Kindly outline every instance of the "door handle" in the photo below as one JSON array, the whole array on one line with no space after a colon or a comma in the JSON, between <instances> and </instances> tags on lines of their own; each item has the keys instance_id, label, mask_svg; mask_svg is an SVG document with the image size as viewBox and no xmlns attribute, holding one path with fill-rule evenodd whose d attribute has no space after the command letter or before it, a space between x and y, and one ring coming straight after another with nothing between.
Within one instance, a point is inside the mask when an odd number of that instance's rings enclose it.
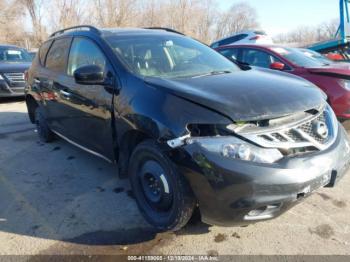
<instances>
[{"instance_id":1,"label":"door handle","mask_svg":"<svg viewBox=\"0 0 350 262\"><path fill-rule=\"evenodd\" d=\"M71 94L69 92L62 90L58 91L61 92L59 93L65 97L70 97Z\"/></svg>"}]
</instances>

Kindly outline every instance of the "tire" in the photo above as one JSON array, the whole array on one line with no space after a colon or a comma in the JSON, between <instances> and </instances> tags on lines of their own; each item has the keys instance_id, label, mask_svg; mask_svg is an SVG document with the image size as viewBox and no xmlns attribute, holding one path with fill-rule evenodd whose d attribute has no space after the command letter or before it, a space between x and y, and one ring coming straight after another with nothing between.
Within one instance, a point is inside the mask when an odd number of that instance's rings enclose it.
<instances>
[{"instance_id":1,"label":"tire","mask_svg":"<svg viewBox=\"0 0 350 262\"><path fill-rule=\"evenodd\" d=\"M176 231L185 226L190 219L196 204L195 198L189 185L184 176L178 173L174 165L168 157L163 154L155 142L151 140L146 140L138 145L133 152L131 156L128 173L131 184L136 201L140 210L147 222L160 231Z\"/></svg>"},{"instance_id":2,"label":"tire","mask_svg":"<svg viewBox=\"0 0 350 262\"><path fill-rule=\"evenodd\" d=\"M35 123L38 135L41 142L48 143L54 140L54 134L50 129L44 116L40 107L37 107L35 110Z\"/></svg>"}]
</instances>

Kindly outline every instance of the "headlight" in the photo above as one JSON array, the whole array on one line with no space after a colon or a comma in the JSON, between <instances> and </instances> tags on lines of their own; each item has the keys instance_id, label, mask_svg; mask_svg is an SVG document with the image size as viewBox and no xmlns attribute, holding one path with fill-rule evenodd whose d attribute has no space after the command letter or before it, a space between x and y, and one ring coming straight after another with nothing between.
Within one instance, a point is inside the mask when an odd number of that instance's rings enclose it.
<instances>
[{"instance_id":1,"label":"headlight","mask_svg":"<svg viewBox=\"0 0 350 262\"><path fill-rule=\"evenodd\" d=\"M0 80L4 80L4 79L0 73Z\"/></svg>"},{"instance_id":2,"label":"headlight","mask_svg":"<svg viewBox=\"0 0 350 262\"><path fill-rule=\"evenodd\" d=\"M194 137L187 139L187 143L197 143L203 148L208 151L213 152L225 157L233 159L238 159L246 161L251 161L259 163L273 163L284 157L278 149L272 149L262 148L249 143L235 137L197 137L199 138Z\"/></svg>"},{"instance_id":3,"label":"headlight","mask_svg":"<svg viewBox=\"0 0 350 262\"><path fill-rule=\"evenodd\" d=\"M340 85L345 89L348 91L350 91L350 80L340 80Z\"/></svg>"}]
</instances>

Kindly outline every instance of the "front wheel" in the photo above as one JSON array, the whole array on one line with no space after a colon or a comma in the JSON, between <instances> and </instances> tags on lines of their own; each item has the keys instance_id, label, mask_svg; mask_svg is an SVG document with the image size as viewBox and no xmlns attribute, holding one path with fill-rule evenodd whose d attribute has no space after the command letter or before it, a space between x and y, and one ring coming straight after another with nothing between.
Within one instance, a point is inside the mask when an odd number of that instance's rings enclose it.
<instances>
[{"instance_id":1,"label":"front wheel","mask_svg":"<svg viewBox=\"0 0 350 262\"><path fill-rule=\"evenodd\" d=\"M132 154L129 164L129 175L132 188L139 208L145 218L151 225L160 230L170 230L175 231L180 229L187 224L192 215L196 202L190 186L184 177L178 173L174 165L168 157L163 154L155 142L150 139L138 145Z\"/></svg>"}]
</instances>

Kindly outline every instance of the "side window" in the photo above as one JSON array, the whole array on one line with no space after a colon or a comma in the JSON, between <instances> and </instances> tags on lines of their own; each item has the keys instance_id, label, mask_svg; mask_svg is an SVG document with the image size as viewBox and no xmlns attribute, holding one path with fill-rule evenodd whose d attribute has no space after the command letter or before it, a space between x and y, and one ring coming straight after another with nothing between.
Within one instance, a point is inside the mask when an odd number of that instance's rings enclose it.
<instances>
[{"instance_id":1,"label":"side window","mask_svg":"<svg viewBox=\"0 0 350 262\"><path fill-rule=\"evenodd\" d=\"M253 66L268 68L270 68L271 63L276 62L274 57L267 53L263 51L254 49L243 49L242 51L242 55L241 62L243 62Z\"/></svg>"},{"instance_id":2,"label":"side window","mask_svg":"<svg viewBox=\"0 0 350 262\"><path fill-rule=\"evenodd\" d=\"M65 68L66 66L69 48L71 40L71 38L64 38L56 40L55 40L47 55L45 66L49 69L55 72L65 72Z\"/></svg>"},{"instance_id":3,"label":"side window","mask_svg":"<svg viewBox=\"0 0 350 262\"><path fill-rule=\"evenodd\" d=\"M238 36L235 40L235 41L239 41L247 37L249 35L246 34L242 34Z\"/></svg>"},{"instance_id":4,"label":"side window","mask_svg":"<svg viewBox=\"0 0 350 262\"><path fill-rule=\"evenodd\" d=\"M40 47L39 54L39 60L41 65L44 65L45 63L46 53L47 55L48 50L50 47L52 43L52 41L48 41L46 42Z\"/></svg>"},{"instance_id":5,"label":"side window","mask_svg":"<svg viewBox=\"0 0 350 262\"><path fill-rule=\"evenodd\" d=\"M72 76L74 73L74 71L80 67L87 65L97 65L101 67L104 72L106 65L106 59L99 47L90 40L83 38L74 38L69 57L67 72L68 75Z\"/></svg>"},{"instance_id":6,"label":"side window","mask_svg":"<svg viewBox=\"0 0 350 262\"><path fill-rule=\"evenodd\" d=\"M241 40L248 36L247 34L238 34L240 35L236 35L220 41L219 44L219 46L227 45Z\"/></svg>"},{"instance_id":7,"label":"side window","mask_svg":"<svg viewBox=\"0 0 350 262\"><path fill-rule=\"evenodd\" d=\"M237 60L238 56L239 49L230 48L230 49L219 50L219 54L220 53L224 56L230 59L231 60Z\"/></svg>"},{"instance_id":8,"label":"side window","mask_svg":"<svg viewBox=\"0 0 350 262\"><path fill-rule=\"evenodd\" d=\"M219 42L214 42L216 43L213 43L210 47L214 49L215 48L219 46Z\"/></svg>"}]
</instances>

